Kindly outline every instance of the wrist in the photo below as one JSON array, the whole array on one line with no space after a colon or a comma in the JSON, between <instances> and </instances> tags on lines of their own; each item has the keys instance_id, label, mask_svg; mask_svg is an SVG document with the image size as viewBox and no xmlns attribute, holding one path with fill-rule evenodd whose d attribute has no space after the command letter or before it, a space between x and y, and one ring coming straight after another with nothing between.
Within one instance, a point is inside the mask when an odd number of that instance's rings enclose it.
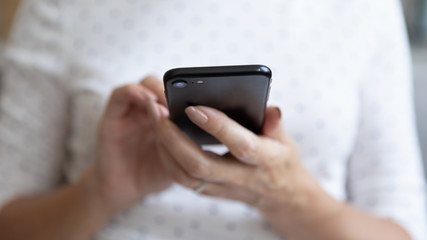
<instances>
[{"instance_id":1,"label":"wrist","mask_svg":"<svg viewBox=\"0 0 427 240\"><path fill-rule=\"evenodd\" d=\"M341 213L345 205L336 200L325 191L321 187L311 175L304 169L296 176L299 176L297 183L298 183L287 189L280 189L271 194L267 197L263 207L259 209L262 212L266 219L273 223L280 223L281 227L292 229L298 226L305 226L307 227L322 221L327 221Z\"/></svg>"},{"instance_id":2,"label":"wrist","mask_svg":"<svg viewBox=\"0 0 427 240\"><path fill-rule=\"evenodd\" d=\"M112 201L110 201L107 195L103 190L100 183L98 179L94 168L90 168L75 185L76 191L80 192L83 197L85 203L89 212L94 216L107 220L118 214L121 210L119 207L114 205Z\"/></svg>"}]
</instances>

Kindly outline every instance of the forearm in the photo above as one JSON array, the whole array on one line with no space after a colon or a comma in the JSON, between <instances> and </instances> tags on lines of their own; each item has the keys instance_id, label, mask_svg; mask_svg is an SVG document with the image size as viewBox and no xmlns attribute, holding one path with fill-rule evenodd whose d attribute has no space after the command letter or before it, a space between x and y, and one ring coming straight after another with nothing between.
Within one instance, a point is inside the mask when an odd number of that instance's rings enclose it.
<instances>
[{"instance_id":1,"label":"forearm","mask_svg":"<svg viewBox=\"0 0 427 240\"><path fill-rule=\"evenodd\" d=\"M25 240L30 239L39 240L55 240L59 239L64 240L83 240L90 239L110 218L113 214L108 209L96 195L90 193L94 188L90 177L86 176L77 183L63 188L42 196L22 198L14 200L5 206L0 213L0 239L15 240Z\"/></svg>"},{"instance_id":2,"label":"forearm","mask_svg":"<svg viewBox=\"0 0 427 240\"><path fill-rule=\"evenodd\" d=\"M300 201L296 201L298 206L290 208L285 207L283 211L278 210L265 212L266 217L277 230L291 239L296 240L307 240L311 239L326 240L356 240L360 239L371 240L379 240L383 239L388 240L409 240L411 239L407 232L397 224L390 220L378 218L358 210L350 205L339 202L330 196L319 187L315 187L317 188L306 195L306 198L301 197Z\"/></svg>"},{"instance_id":3,"label":"forearm","mask_svg":"<svg viewBox=\"0 0 427 240\"><path fill-rule=\"evenodd\" d=\"M306 228L308 236L302 236L295 239L313 239L312 236L320 236L316 239L324 240L323 239L333 240L338 239L342 240L351 239L382 240L380 239L389 240L410 240L411 238L405 230L391 220L375 217L358 210L351 206L340 203L342 206L342 210L329 218L325 218L324 220L320 220L316 223L308 224ZM302 232L305 230L301 228Z\"/></svg>"}]
</instances>

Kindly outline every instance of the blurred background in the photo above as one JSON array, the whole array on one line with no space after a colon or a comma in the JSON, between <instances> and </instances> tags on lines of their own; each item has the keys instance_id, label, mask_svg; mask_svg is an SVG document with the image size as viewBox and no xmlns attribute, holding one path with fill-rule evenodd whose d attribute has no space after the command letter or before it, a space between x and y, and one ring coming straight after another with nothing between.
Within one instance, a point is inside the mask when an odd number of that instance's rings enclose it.
<instances>
[{"instance_id":1,"label":"blurred background","mask_svg":"<svg viewBox=\"0 0 427 240\"><path fill-rule=\"evenodd\" d=\"M427 0L402 0L407 24L408 32L411 41L414 76L414 80L415 100L419 138L424 158L424 168L427 173L427 93Z\"/></svg>"},{"instance_id":2,"label":"blurred background","mask_svg":"<svg viewBox=\"0 0 427 240\"><path fill-rule=\"evenodd\" d=\"M411 41L413 62L414 76L415 102L420 143L423 153L426 172L427 170L427 89L427 0L401 0L404 10L407 26L409 36ZM17 7L19 4L19 0L0 0L0 79L1 77L1 55L3 43L7 38L7 34L13 23L13 17Z\"/></svg>"},{"instance_id":3,"label":"blurred background","mask_svg":"<svg viewBox=\"0 0 427 240\"><path fill-rule=\"evenodd\" d=\"M19 3L19 0L0 0L0 50L1 52L2 45L6 38L7 38L7 34L12 24L14 14Z\"/></svg>"}]
</instances>

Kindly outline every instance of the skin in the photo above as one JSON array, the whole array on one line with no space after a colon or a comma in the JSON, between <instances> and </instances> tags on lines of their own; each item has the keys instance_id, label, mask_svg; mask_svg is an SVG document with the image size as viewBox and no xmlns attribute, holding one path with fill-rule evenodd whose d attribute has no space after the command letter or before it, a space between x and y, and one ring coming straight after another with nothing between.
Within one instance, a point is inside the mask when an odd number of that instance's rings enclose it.
<instances>
[{"instance_id":1,"label":"skin","mask_svg":"<svg viewBox=\"0 0 427 240\"><path fill-rule=\"evenodd\" d=\"M15 240L59 240L82 240L91 239L112 217L142 201L147 195L162 191L171 184L172 180L165 171L155 149L155 134L152 122L148 115L147 104L157 101L162 106L166 104L161 83L155 78L150 76L143 80L141 84L132 84L117 88L112 94L99 124L97 156L96 162L77 182L53 191L35 196L21 196L9 202L0 211L0 239ZM159 110L167 114L167 110L161 106Z\"/></svg>"},{"instance_id":2,"label":"skin","mask_svg":"<svg viewBox=\"0 0 427 240\"><path fill-rule=\"evenodd\" d=\"M296 240L311 239L376 239L399 240L411 239L401 227L389 220L376 218L355 209L348 205L336 201L323 190L310 175L303 166L295 144L285 132L280 120L281 114L277 107L269 107L266 112L265 121L262 135L258 136L245 129L217 110L201 106L187 108L186 112L192 121L216 137L229 148L230 153L223 156L203 151L169 120L161 82L152 77L148 77L140 84L126 85L115 90L110 99L99 126L97 161L81 178L78 182L39 196L19 197L6 204L0 213L0 239L18 240L37 239L89 240L114 216L142 201L147 195L162 191L174 181L192 189L198 188L202 179L209 181L202 194L214 197L225 198L243 202L256 207L280 234Z\"/></svg>"},{"instance_id":3,"label":"skin","mask_svg":"<svg viewBox=\"0 0 427 240\"><path fill-rule=\"evenodd\" d=\"M246 129L219 111L205 106L188 107L185 111L190 120L201 128L215 137L229 149L230 153L222 156L209 152L205 152L174 124L167 117L163 117L151 103L149 110L150 115L156 124L157 148L163 164L175 181L189 188L197 189L203 180L209 182L201 193L208 196L234 200L246 203L258 209L279 233L291 239L331 239L410 239L409 235L401 227L389 220L376 218L360 211L346 204L338 202L325 192L303 166L296 146L291 138L287 135L281 122L281 113L278 107L268 107L266 111L263 133L259 136Z\"/></svg>"}]
</instances>

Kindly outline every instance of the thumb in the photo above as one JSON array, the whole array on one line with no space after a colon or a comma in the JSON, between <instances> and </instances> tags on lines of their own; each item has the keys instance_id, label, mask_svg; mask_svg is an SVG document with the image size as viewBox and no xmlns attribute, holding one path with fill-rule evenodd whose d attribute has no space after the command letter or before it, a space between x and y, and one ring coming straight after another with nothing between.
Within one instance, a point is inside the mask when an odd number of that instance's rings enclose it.
<instances>
[{"instance_id":1,"label":"thumb","mask_svg":"<svg viewBox=\"0 0 427 240\"><path fill-rule=\"evenodd\" d=\"M281 116L282 116L280 108L275 106L268 106L266 110L262 133L265 136L279 141L283 141L286 139L283 125L281 121Z\"/></svg>"}]
</instances>

